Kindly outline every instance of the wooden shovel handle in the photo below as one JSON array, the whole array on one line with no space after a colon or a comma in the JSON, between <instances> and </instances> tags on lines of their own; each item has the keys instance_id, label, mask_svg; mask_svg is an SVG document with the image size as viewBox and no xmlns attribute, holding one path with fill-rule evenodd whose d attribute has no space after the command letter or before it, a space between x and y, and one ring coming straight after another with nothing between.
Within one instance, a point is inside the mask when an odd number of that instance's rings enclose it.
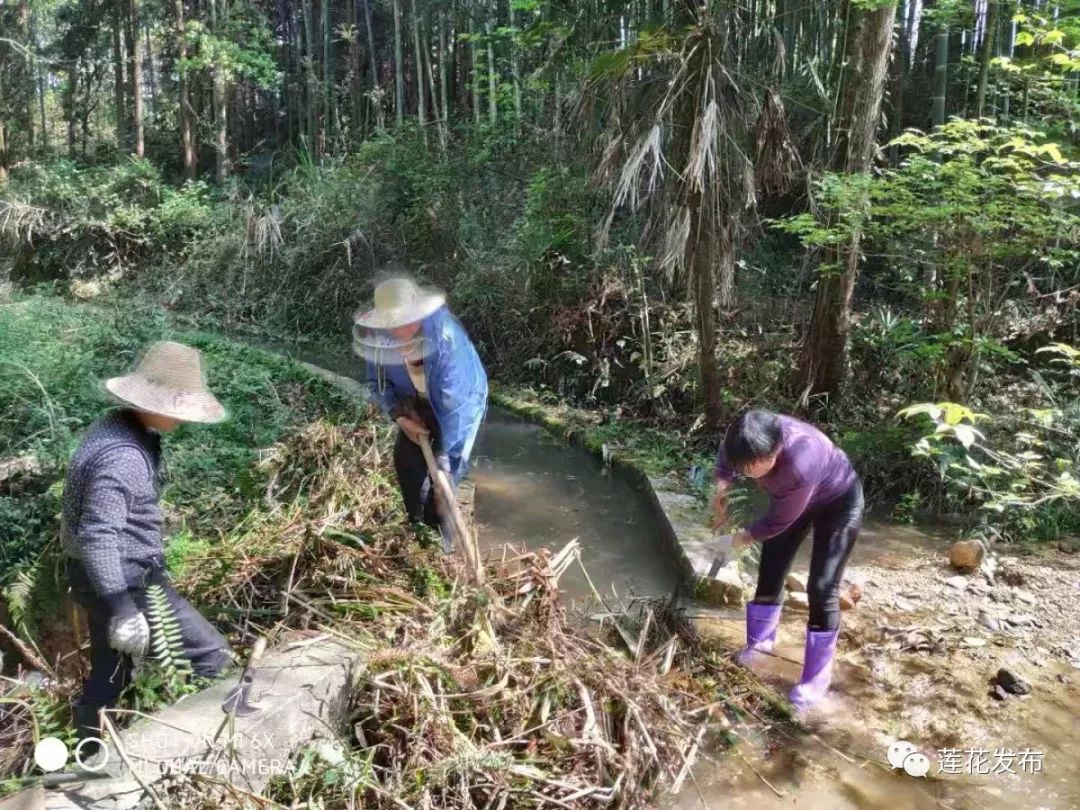
<instances>
[{"instance_id":1,"label":"wooden shovel handle","mask_svg":"<svg viewBox=\"0 0 1080 810\"><path fill-rule=\"evenodd\" d=\"M443 502L450 512L450 521L458 541L458 546L464 552L467 564L477 584L482 584L484 580L484 573L475 539L466 524L452 487L446 475L438 466L427 434L420 434L420 444L433 484L437 487Z\"/></svg>"}]
</instances>

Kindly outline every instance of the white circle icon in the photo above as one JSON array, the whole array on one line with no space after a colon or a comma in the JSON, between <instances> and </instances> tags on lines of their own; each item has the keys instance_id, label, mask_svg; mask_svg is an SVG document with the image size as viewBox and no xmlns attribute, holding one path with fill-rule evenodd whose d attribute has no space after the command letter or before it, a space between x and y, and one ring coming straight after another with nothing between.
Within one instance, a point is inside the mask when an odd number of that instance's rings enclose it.
<instances>
[{"instance_id":1,"label":"white circle icon","mask_svg":"<svg viewBox=\"0 0 1080 810\"><path fill-rule=\"evenodd\" d=\"M910 776L920 778L926 776L930 769L930 762L927 756L917 751L910 754L904 759L903 766L904 771Z\"/></svg>"},{"instance_id":2,"label":"white circle icon","mask_svg":"<svg viewBox=\"0 0 1080 810\"><path fill-rule=\"evenodd\" d=\"M47 737L40 740L35 746L33 754L34 761L41 770L47 773L58 771L64 768L67 763L69 754L67 747L63 741L55 737Z\"/></svg>"},{"instance_id":3,"label":"white circle icon","mask_svg":"<svg viewBox=\"0 0 1080 810\"><path fill-rule=\"evenodd\" d=\"M77 745L74 752L75 761L80 768L91 773L95 773L104 769L110 760L110 752L103 740L95 737L88 737L81 740ZM85 752L83 748L89 744L94 745L101 753L91 757L88 761L84 759Z\"/></svg>"},{"instance_id":4,"label":"white circle icon","mask_svg":"<svg viewBox=\"0 0 1080 810\"><path fill-rule=\"evenodd\" d=\"M888 748L887 757L890 764L894 769L902 768L907 757L917 751L916 746L904 740L901 740L894 743Z\"/></svg>"}]
</instances>

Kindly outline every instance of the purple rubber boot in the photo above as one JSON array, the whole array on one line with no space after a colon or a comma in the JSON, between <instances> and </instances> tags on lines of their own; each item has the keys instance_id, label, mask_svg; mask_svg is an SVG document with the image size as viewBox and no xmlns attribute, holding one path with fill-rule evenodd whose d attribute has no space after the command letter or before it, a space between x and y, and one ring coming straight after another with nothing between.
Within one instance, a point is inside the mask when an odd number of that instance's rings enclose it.
<instances>
[{"instance_id":1,"label":"purple rubber boot","mask_svg":"<svg viewBox=\"0 0 1080 810\"><path fill-rule=\"evenodd\" d=\"M761 657L759 653L772 651L781 614L781 606L749 602L747 606L746 624L747 638L746 647L738 654L738 662L744 666L749 666Z\"/></svg>"},{"instance_id":2,"label":"purple rubber boot","mask_svg":"<svg viewBox=\"0 0 1080 810\"><path fill-rule=\"evenodd\" d=\"M820 631L807 629L803 670L801 680L792 690L790 698L797 711L802 712L812 707L826 695L831 683L832 669L839 630Z\"/></svg>"}]
</instances>

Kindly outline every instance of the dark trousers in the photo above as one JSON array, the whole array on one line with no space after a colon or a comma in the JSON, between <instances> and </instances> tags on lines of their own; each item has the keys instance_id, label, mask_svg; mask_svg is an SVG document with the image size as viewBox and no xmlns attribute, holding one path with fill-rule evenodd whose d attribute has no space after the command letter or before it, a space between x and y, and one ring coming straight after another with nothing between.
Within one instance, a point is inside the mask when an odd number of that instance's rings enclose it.
<instances>
[{"instance_id":1,"label":"dark trousers","mask_svg":"<svg viewBox=\"0 0 1080 810\"><path fill-rule=\"evenodd\" d=\"M80 697L74 705L74 719L80 737L98 736L98 711L115 704L130 680L132 664L131 658L110 647L108 632L110 612L107 604L94 590L81 563L72 559L68 564L68 575L73 597L86 612L89 626L91 669ZM131 595L140 611L148 618L148 586L157 585L163 590L181 634L183 654L197 676L211 678L221 673L230 663L228 642L195 608L178 594L167 579L162 562L141 562L127 561L125 565L125 574Z\"/></svg>"},{"instance_id":2,"label":"dark trousers","mask_svg":"<svg viewBox=\"0 0 1080 810\"><path fill-rule=\"evenodd\" d=\"M828 503L808 510L784 532L763 542L759 569L757 590L753 602L776 605L782 603L786 579L796 554L809 529L813 527L813 542L807 590L810 614L808 627L819 630L833 630L838 628L840 615L839 592L845 566L862 524L864 501L861 482L857 480L844 495Z\"/></svg>"},{"instance_id":3,"label":"dark trousers","mask_svg":"<svg viewBox=\"0 0 1080 810\"><path fill-rule=\"evenodd\" d=\"M421 447L407 436L404 431L399 429L394 448L394 462L396 474L407 514L414 522L423 523L434 528L439 526L439 519L436 508L433 485ZM441 437L437 421L431 407L425 402L416 399L412 405L413 412L429 430L433 452L438 455Z\"/></svg>"}]
</instances>

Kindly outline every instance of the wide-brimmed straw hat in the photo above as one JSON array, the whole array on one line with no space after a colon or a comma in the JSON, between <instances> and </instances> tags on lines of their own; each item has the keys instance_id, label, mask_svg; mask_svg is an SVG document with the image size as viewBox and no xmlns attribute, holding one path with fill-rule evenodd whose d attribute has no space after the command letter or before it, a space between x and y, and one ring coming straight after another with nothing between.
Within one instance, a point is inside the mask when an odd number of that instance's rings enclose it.
<instances>
[{"instance_id":1,"label":"wide-brimmed straw hat","mask_svg":"<svg viewBox=\"0 0 1080 810\"><path fill-rule=\"evenodd\" d=\"M201 355L196 349L171 341L161 341L150 346L129 375L108 379L104 386L115 397L139 410L175 419L182 422L211 424L223 421L226 416L225 408L207 388L203 372Z\"/></svg>"},{"instance_id":2,"label":"wide-brimmed straw hat","mask_svg":"<svg viewBox=\"0 0 1080 810\"><path fill-rule=\"evenodd\" d=\"M437 290L420 287L409 279L399 277L385 280L377 285L374 292L372 306L354 319L357 326L374 330L386 330L421 321L438 310L445 302L445 296Z\"/></svg>"}]
</instances>

